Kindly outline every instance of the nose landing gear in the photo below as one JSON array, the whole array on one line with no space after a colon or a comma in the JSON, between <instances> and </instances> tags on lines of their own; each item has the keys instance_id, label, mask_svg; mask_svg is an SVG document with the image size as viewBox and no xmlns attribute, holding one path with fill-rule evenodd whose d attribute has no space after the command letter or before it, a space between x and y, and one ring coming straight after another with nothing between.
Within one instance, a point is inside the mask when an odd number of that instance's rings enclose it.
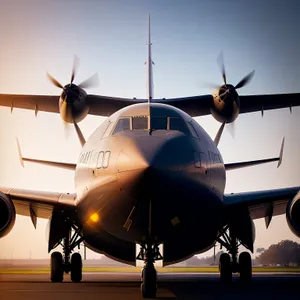
<instances>
[{"instance_id":1,"label":"nose landing gear","mask_svg":"<svg viewBox=\"0 0 300 300\"><path fill-rule=\"evenodd\" d=\"M155 261L163 259L163 258L159 251L159 245L148 242L141 244L141 248L139 253L137 257L138 260L144 260L145 264L141 274L141 279L142 281L141 288L142 298L155 298L157 289L157 274L156 270L154 266Z\"/></svg>"}]
</instances>

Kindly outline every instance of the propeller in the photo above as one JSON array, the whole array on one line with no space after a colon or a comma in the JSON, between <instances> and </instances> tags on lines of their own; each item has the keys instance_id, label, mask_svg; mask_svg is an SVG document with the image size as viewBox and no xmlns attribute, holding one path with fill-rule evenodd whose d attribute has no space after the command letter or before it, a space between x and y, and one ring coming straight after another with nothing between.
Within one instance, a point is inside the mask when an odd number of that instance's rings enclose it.
<instances>
[{"instance_id":1,"label":"propeller","mask_svg":"<svg viewBox=\"0 0 300 300\"><path fill-rule=\"evenodd\" d=\"M255 71L255 70L252 71L241 79L235 86L229 85L227 85L227 80L224 61L223 52L221 52L218 58L218 63L223 80L226 89L223 93L218 96L221 97L225 96L224 101L230 93L232 93L236 92L236 90L241 88L247 85L252 79L254 75ZM232 137L235 138L235 121L228 125L227 128Z\"/></svg>"},{"instance_id":2,"label":"propeller","mask_svg":"<svg viewBox=\"0 0 300 300\"><path fill-rule=\"evenodd\" d=\"M72 122L68 121L66 122L64 117L62 117L64 125L64 131L67 139L70 134L70 124L74 123L75 129L81 144L83 144L82 136L78 132L78 126L75 122L72 113L72 106L75 97L78 98L78 93L80 93L80 89L86 89L99 86L99 78L97 72L90 77L81 82L80 84L76 85L73 83L77 75L80 62L80 59L75 54L74 58L72 70L71 74L70 83L64 86L56 79L48 73L46 73L47 77L52 84L57 87L63 90L61 97L67 102L67 106L63 114L67 114L69 117L67 118L72 120Z\"/></svg>"}]
</instances>

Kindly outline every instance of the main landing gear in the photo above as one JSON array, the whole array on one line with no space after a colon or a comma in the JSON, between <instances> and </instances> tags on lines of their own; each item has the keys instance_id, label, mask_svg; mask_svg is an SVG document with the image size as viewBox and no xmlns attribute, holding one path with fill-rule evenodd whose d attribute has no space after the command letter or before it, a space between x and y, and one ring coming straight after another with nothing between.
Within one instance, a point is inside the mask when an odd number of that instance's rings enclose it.
<instances>
[{"instance_id":1,"label":"main landing gear","mask_svg":"<svg viewBox=\"0 0 300 300\"><path fill-rule=\"evenodd\" d=\"M157 285L157 273L154 265L154 261L163 259L163 258L159 251L159 244L145 243L141 244L141 248L139 253L137 257L137 259L142 260L146 263L145 264L141 274L141 281L142 279L141 288L141 293L143 298L154 298L156 297Z\"/></svg>"},{"instance_id":2,"label":"main landing gear","mask_svg":"<svg viewBox=\"0 0 300 300\"><path fill-rule=\"evenodd\" d=\"M74 253L71 257L71 253L77 245L78 246L84 240L80 236L80 229L74 226L73 228L75 231L70 239L71 231L69 232L67 236L63 238L62 243L58 243L63 246L63 255L59 252L53 252L51 256L51 282L62 282L63 280L64 273L70 273L71 280L74 282L80 282L82 278L82 259L80 253Z\"/></svg>"},{"instance_id":3,"label":"main landing gear","mask_svg":"<svg viewBox=\"0 0 300 300\"><path fill-rule=\"evenodd\" d=\"M237 239L232 232L229 227L225 227L221 232L221 233L217 240L221 244L221 248L223 246L227 249L229 253L222 253L219 260L219 266L220 278L222 282L230 282L232 279L232 273L240 273L240 281L246 282L250 281L252 277L252 262L251 255L247 252L242 252L239 256L238 260L238 247L242 244L238 244ZM227 233L227 229L229 229L229 234Z\"/></svg>"}]
</instances>

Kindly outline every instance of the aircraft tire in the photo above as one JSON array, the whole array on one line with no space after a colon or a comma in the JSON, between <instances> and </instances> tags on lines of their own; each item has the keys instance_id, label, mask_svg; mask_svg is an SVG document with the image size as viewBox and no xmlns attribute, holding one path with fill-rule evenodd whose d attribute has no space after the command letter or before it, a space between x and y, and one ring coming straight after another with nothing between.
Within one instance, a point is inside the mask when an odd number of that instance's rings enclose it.
<instances>
[{"instance_id":1,"label":"aircraft tire","mask_svg":"<svg viewBox=\"0 0 300 300\"><path fill-rule=\"evenodd\" d=\"M251 255L247 252L242 252L239 256L239 264L240 276L240 280L246 282L250 281L252 277L252 262Z\"/></svg>"},{"instance_id":2,"label":"aircraft tire","mask_svg":"<svg viewBox=\"0 0 300 300\"><path fill-rule=\"evenodd\" d=\"M150 267L148 268L144 268L142 271L142 280L141 289L142 297L145 298L155 298L156 296L156 292L157 288L156 283L156 271L154 267Z\"/></svg>"},{"instance_id":3,"label":"aircraft tire","mask_svg":"<svg viewBox=\"0 0 300 300\"><path fill-rule=\"evenodd\" d=\"M80 253L74 253L71 258L71 270L70 275L72 282L80 282L82 279L82 259Z\"/></svg>"},{"instance_id":4,"label":"aircraft tire","mask_svg":"<svg viewBox=\"0 0 300 300\"><path fill-rule=\"evenodd\" d=\"M227 253L222 253L219 260L219 264L220 280L223 282L231 282L232 278L232 269L230 255Z\"/></svg>"},{"instance_id":5,"label":"aircraft tire","mask_svg":"<svg viewBox=\"0 0 300 300\"><path fill-rule=\"evenodd\" d=\"M50 265L51 269L51 281L54 282L62 282L63 280L63 272L64 274L63 265L63 258L61 253L59 252L53 252L51 255L51 261Z\"/></svg>"}]
</instances>

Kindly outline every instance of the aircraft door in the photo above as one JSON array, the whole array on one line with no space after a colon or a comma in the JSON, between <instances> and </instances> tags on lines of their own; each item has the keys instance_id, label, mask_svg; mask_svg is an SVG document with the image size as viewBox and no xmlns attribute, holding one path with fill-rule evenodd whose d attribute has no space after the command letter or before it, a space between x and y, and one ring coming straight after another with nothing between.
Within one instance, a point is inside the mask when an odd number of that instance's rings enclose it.
<instances>
[{"instance_id":1,"label":"aircraft door","mask_svg":"<svg viewBox=\"0 0 300 300\"><path fill-rule=\"evenodd\" d=\"M102 151L99 152L96 152L94 157L93 159L92 166L92 170L94 177L98 177L103 164L104 154L104 152Z\"/></svg>"},{"instance_id":2,"label":"aircraft door","mask_svg":"<svg viewBox=\"0 0 300 300\"><path fill-rule=\"evenodd\" d=\"M204 152L200 152L201 170L200 168L201 172L205 178L205 180L208 184L210 180L209 175L210 177L210 175L209 171L207 158Z\"/></svg>"},{"instance_id":3,"label":"aircraft door","mask_svg":"<svg viewBox=\"0 0 300 300\"><path fill-rule=\"evenodd\" d=\"M209 176L207 164L207 158L204 152L194 152L194 164L198 171L197 172L197 176L202 179L200 180L203 182L209 183Z\"/></svg>"}]
</instances>

